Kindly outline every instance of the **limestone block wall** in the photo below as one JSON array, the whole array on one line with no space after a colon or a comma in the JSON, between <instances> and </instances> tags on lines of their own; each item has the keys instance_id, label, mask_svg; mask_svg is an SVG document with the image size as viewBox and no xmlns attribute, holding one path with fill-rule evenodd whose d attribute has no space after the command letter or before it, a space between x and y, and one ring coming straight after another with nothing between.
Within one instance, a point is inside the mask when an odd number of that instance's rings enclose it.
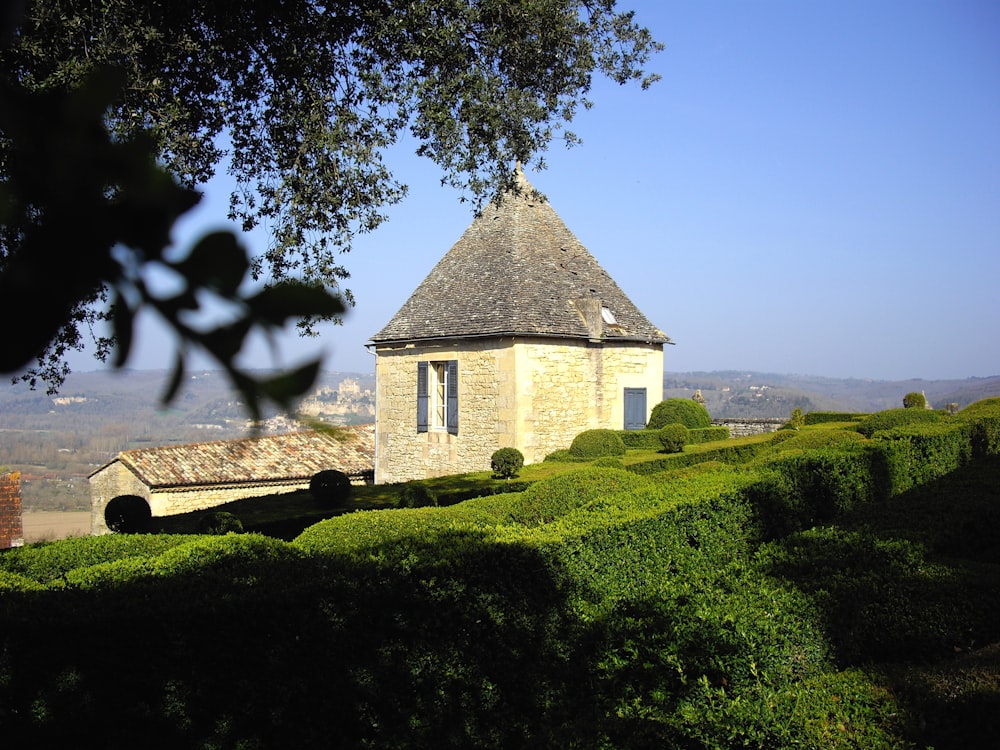
<instances>
[{"instance_id":1,"label":"limestone block wall","mask_svg":"<svg viewBox=\"0 0 1000 750\"><path fill-rule=\"evenodd\" d=\"M776 431L789 420L782 418L722 418L712 420L713 426L724 426L729 428L731 438L744 437Z\"/></svg>"},{"instance_id":2,"label":"limestone block wall","mask_svg":"<svg viewBox=\"0 0 1000 750\"><path fill-rule=\"evenodd\" d=\"M499 446L512 444L500 431L508 429L513 416L510 389L513 368L510 348L468 344L462 347L444 346L379 350L376 362L376 445L375 482L383 483L489 469L489 458ZM425 434L416 431L417 363L459 360L459 421L458 436L432 427Z\"/></svg>"},{"instance_id":3,"label":"limestone block wall","mask_svg":"<svg viewBox=\"0 0 1000 750\"><path fill-rule=\"evenodd\" d=\"M92 506L91 533L95 535L108 533L105 517L106 505L115 498L122 496L134 496L142 498L148 503L153 517L173 515L214 507L245 498L285 493L309 488L309 480L290 480L261 483L253 483L160 489L152 490L124 465L116 461L90 477L90 486Z\"/></svg>"},{"instance_id":4,"label":"limestone block wall","mask_svg":"<svg viewBox=\"0 0 1000 750\"><path fill-rule=\"evenodd\" d=\"M652 408L662 397L663 361L662 346L625 344L535 340L517 343L519 365L517 372L519 418L517 447L523 452L527 463L537 462L553 451L568 448L575 436L584 430L599 428L622 429L624 425L624 388L647 388L647 419Z\"/></svg>"},{"instance_id":5,"label":"limestone block wall","mask_svg":"<svg viewBox=\"0 0 1000 750\"><path fill-rule=\"evenodd\" d=\"M308 489L310 480L292 480L285 482L261 483L179 488L152 491L150 505L153 516L175 515L218 506L241 499L277 494L281 494Z\"/></svg>"},{"instance_id":6,"label":"limestone block wall","mask_svg":"<svg viewBox=\"0 0 1000 750\"><path fill-rule=\"evenodd\" d=\"M525 455L526 464L541 461L549 452L568 447L578 432L597 427L622 428L624 423L624 388L647 388L647 414L662 397L663 357L661 345L628 345L542 338L505 338L416 347L379 348L376 362L377 396L375 482L384 483L463 472L488 470L492 453L500 447L516 447ZM416 431L417 363L458 360L459 394L459 428L457 436L442 430Z\"/></svg>"},{"instance_id":7,"label":"limestone block wall","mask_svg":"<svg viewBox=\"0 0 1000 750\"><path fill-rule=\"evenodd\" d=\"M150 490L138 477L119 462L115 461L91 476L89 480L92 507L91 512L91 533L95 535L108 533L104 515L107 504L117 496L135 496L143 498L149 503L154 515L158 515L153 507Z\"/></svg>"}]
</instances>

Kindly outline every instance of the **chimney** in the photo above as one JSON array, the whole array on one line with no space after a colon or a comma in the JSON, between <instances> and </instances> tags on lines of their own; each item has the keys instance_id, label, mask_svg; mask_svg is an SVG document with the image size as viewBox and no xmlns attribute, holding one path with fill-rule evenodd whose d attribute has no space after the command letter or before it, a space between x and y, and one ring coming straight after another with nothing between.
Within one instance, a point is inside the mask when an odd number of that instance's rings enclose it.
<instances>
[{"instance_id":1,"label":"chimney","mask_svg":"<svg viewBox=\"0 0 1000 750\"><path fill-rule=\"evenodd\" d=\"M587 327L590 340L596 342L602 341L604 324L602 316L602 307L601 300L596 297L588 297L575 299L573 303Z\"/></svg>"}]
</instances>

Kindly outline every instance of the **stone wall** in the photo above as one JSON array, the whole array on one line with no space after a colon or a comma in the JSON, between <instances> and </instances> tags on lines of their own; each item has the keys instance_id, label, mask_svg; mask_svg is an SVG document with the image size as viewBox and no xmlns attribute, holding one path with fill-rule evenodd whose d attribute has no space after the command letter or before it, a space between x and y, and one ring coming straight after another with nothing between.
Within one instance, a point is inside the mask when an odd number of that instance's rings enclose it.
<instances>
[{"instance_id":1,"label":"stone wall","mask_svg":"<svg viewBox=\"0 0 1000 750\"><path fill-rule=\"evenodd\" d=\"M506 338L449 343L433 346L379 347L376 363L377 395L375 482L385 483L457 473L489 470L491 454L500 447L515 447L524 454L526 463L538 462L554 450L568 448L574 437L583 430L600 427L620 429L624 426L624 388L647 388L647 416L662 392L663 362L662 345L623 344L538 338ZM459 426L457 435L432 428L419 434L416 429L417 363L458 360Z\"/></svg>"},{"instance_id":2,"label":"stone wall","mask_svg":"<svg viewBox=\"0 0 1000 750\"><path fill-rule=\"evenodd\" d=\"M0 549L22 546L24 542L21 500L20 472L0 473Z\"/></svg>"},{"instance_id":3,"label":"stone wall","mask_svg":"<svg viewBox=\"0 0 1000 750\"><path fill-rule=\"evenodd\" d=\"M782 418L725 418L712 420L712 426L724 426L730 429L730 438L743 437L773 432L777 430L789 420Z\"/></svg>"},{"instance_id":4,"label":"stone wall","mask_svg":"<svg viewBox=\"0 0 1000 750\"><path fill-rule=\"evenodd\" d=\"M116 461L90 477L90 485L92 505L91 533L95 535L108 533L105 517L105 510L109 502L117 497L132 496L144 499L149 505L152 517L175 515L219 506L233 501L262 496L288 493L308 489L310 479L275 480L270 482L234 483L226 485L192 486L158 489L151 489L121 463ZM351 477L353 484L365 484L367 479L359 475Z\"/></svg>"}]
</instances>

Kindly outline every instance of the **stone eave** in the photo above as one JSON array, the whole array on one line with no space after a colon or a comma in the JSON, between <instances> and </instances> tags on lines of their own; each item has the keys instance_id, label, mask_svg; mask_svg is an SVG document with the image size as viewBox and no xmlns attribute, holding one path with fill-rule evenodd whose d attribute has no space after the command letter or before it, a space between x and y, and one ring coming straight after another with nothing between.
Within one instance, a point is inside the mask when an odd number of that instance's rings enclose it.
<instances>
[{"instance_id":1,"label":"stone eave","mask_svg":"<svg viewBox=\"0 0 1000 750\"><path fill-rule=\"evenodd\" d=\"M657 344L675 344L667 337L658 338L623 335L608 335L596 340L585 335L574 334L519 331L508 331L493 333L479 333L463 335L435 336L417 338L371 339L365 346L377 349L410 345L416 346L430 344L437 344L458 341L498 339L521 339L536 338L581 341L596 343L632 343L652 345Z\"/></svg>"}]
</instances>

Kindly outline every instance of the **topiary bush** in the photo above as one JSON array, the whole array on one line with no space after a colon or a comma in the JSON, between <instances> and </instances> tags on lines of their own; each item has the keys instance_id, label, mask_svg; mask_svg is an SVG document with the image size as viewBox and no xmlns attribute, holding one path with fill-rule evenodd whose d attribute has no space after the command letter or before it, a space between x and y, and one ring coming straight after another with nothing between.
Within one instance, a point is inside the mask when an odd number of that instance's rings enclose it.
<instances>
[{"instance_id":1,"label":"topiary bush","mask_svg":"<svg viewBox=\"0 0 1000 750\"><path fill-rule=\"evenodd\" d=\"M688 441L688 429L682 424L676 423L666 425L658 430L658 437L664 451L668 453L678 453L682 451L684 446Z\"/></svg>"},{"instance_id":2,"label":"topiary bush","mask_svg":"<svg viewBox=\"0 0 1000 750\"><path fill-rule=\"evenodd\" d=\"M230 532L237 533L243 533L244 529L241 520L231 512L221 511L216 511L206 515L200 520L199 527L200 531L205 534L218 535L223 535Z\"/></svg>"},{"instance_id":3,"label":"topiary bush","mask_svg":"<svg viewBox=\"0 0 1000 750\"><path fill-rule=\"evenodd\" d=\"M616 431L607 429L595 429L582 432L575 437L569 449L570 454L578 458L592 459L607 456L624 456L626 449L624 442Z\"/></svg>"},{"instance_id":4,"label":"topiary bush","mask_svg":"<svg viewBox=\"0 0 1000 750\"><path fill-rule=\"evenodd\" d=\"M647 429L659 429L669 424L679 423L690 429L706 428L711 426L711 418L706 408L701 404L689 399L672 398L662 401L654 407L647 425Z\"/></svg>"},{"instance_id":5,"label":"topiary bush","mask_svg":"<svg viewBox=\"0 0 1000 750\"><path fill-rule=\"evenodd\" d=\"M104 512L105 522L109 530L115 533L147 533L150 529L152 521L152 516L150 507L146 500L137 496L128 495L113 498L107 505Z\"/></svg>"},{"instance_id":6,"label":"topiary bush","mask_svg":"<svg viewBox=\"0 0 1000 750\"><path fill-rule=\"evenodd\" d=\"M437 495L425 485L417 482L411 482L403 485L400 491L397 507L404 508L432 507L438 505Z\"/></svg>"},{"instance_id":7,"label":"topiary bush","mask_svg":"<svg viewBox=\"0 0 1000 750\"><path fill-rule=\"evenodd\" d=\"M927 401L925 395L920 392L912 392L905 395L903 399L903 408L917 408L922 409L927 407Z\"/></svg>"},{"instance_id":8,"label":"topiary bush","mask_svg":"<svg viewBox=\"0 0 1000 750\"><path fill-rule=\"evenodd\" d=\"M310 491L313 497L321 504L334 507L346 504L350 499L352 487L349 477L341 471L331 469L318 472L310 481Z\"/></svg>"},{"instance_id":9,"label":"topiary bush","mask_svg":"<svg viewBox=\"0 0 1000 750\"><path fill-rule=\"evenodd\" d=\"M491 461L491 469L495 477L506 479L510 479L516 476L524 464L524 456L518 449L511 447L507 447L499 449L492 454Z\"/></svg>"}]
</instances>

